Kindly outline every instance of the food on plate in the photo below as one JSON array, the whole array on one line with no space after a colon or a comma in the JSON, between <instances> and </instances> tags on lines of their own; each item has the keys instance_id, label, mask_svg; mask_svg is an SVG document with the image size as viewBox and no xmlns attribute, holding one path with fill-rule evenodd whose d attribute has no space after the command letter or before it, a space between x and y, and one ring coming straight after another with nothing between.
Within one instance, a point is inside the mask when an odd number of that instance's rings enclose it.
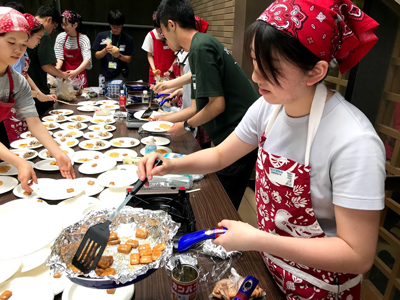
<instances>
[{"instance_id":1,"label":"food on plate","mask_svg":"<svg viewBox=\"0 0 400 300\"><path fill-rule=\"evenodd\" d=\"M0 173L4 173L8 172L11 168L11 166L0 166Z\"/></svg>"},{"instance_id":2,"label":"food on plate","mask_svg":"<svg viewBox=\"0 0 400 300\"><path fill-rule=\"evenodd\" d=\"M159 125L159 127L166 130L171 128L171 125L165 124L164 125L163 123Z\"/></svg>"},{"instance_id":3,"label":"food on plate","mask_svg":"<svg viewBox=\"0 0 400 300\"><path fill-rule=\"evenodd\" d=\"M158 131L162 129L158 128L154 128L154 130L157 130Z\"/></svg>"},{"instance_id":4,"label":"food on plate","mask_svg":"<svg viewBox=\"0 0 400 300\"><path fill-rule=\"evenodd\" d=\"M82 125L79 121L74 127L74 128L79 129L83 128L82 127Z\"/></svg>"},{"instance_id":5,"label":"food on plate","mask_svg":"<svg viewBox=\"0 0 400 300\"><path fill-rule=\"evenodd\" d=\"M90 161L91 161L91 159L85 158L82 158L80 159L77 160L83 162Z\"/></svg>"},{"instance_id":6,"label":"food on plate","mask_svg":"<svg viewBox=\"0 0 400 300\"><path fill-rule=\"evenodd\" d=\"M24 190L23 195L27 195L28 196L32 194L31 192L25 191Z\"/></svg>"},{"instance_id":7,"label":"food on plate","mask_svg":"<svg viewBox=\"0 0 400 300\"><path fill-rule=\"evenodd\" d=\"M107 240L111 241L109 240L114 240L118 239L118 237L117 233L112 231L110 234L109 239Z\"/></svg>"},{"instance_id":8,"label":"food on plate","mask_svg":"<svg viewBox=\"0 0 400 300\"><path fill-rule=\"evenodd\" d=\"M106 137L110 135L108 132L100 132L98 135L101 137Z\"/></svg>"},{"instance_id":9,"label":"food on plate","mask_svg":"<svg viewBox=\"0 0 400 300\"><path fill-rule=\"evenodd\" d=\"M37 199L37 202L43 202L43 200L41 199Z\"/></svg>"},{"instance_id":10,"label":"food on plate","mask_svg":"<svg viewBox=\"0 0 400 300\"><path fill-rule=\"evenodd\" d=\"M46 151L46 157L49 158L54 158L52 154L48 151Z\"/></svg>"},{"instance_id":11,"label":"food on plate","mask_svg":"<svg viewBox=\"0 0 400 300\"><path fill-rule=\"evenodd\" d=\"M102 276L110 275L114 275L116 274L116 270L112 268L108 268L103 272Z\"/></svg>"},{"instance_id":12,"label":"food on plate","mask_svg":"<svg viewBox=\"0 0 400 300\"><path fill-rule=\"evenodd\" d=\"M113 257L114 256L102 256L99 261L97 265L99 268L104 269L104 270L108 268L112 265L114 260Z\"/></svg>"},{"instance_id":13,"label":"food on plate","mask_svg":"<svg viewBox=\"0 0 400 300\"><path fill-rule=\"evenodd\" d=\"M61 137L62 135L63 134L59 133L56 135Z\"/></svg>"},{"instance_id":14,"label":"food on plate","mask_svg":"<svg viewBox=\"0 0 400 300\"><path fill-rule=\"evenodd\" d=\"M0 181L0 186L3 185L3 181Z\"/></svg>"},{"instance_id":15,"label":"food on plate","mask_svg":"<svg viewBox=\"0 0 400 300\"><path fill-rule=\"evenodd\" d=\"M109 185L115 185L115 182L110 182Z\"/></svg>"},{"instance_id":16,"label":"food on plate","mask_svg":"<svg viewBox=\"0 0 400 300\"><path fill-rule=\"evenodd\" d=\"M123 145L119 142L113 142L113 145L117 146L121 146Z\"/></svg>"},{"instance_id":17,"label":"food on plate","mask_svg":"<svg viewBox=\"0 0 400 300\"><path fill-rule=\"evenodd\" d=\"M55 120L60 121L61 121L65 120L65 116L63 115L58 115L57 119Z\"/></svg>"},{"instance_id":18,"label":"food on plate","mask_svg":"<svg viewBox=\"0 0 400 300\"><path fill-rule=\"evenodd\" d=\"M54 119L50 118L45 119L48 121L54 121Z\"/></svg>"},{"instance_id":19,"label":"food on plate","mask_svg":"<svg viewBox=\"0 0 400 300\"><path fill-rule=\"evenodd\" d=\"M94 159L99 159L99 156L95 156Z\"/></svg>"},{"instance_id":20,"label":"food on plate","mask_svg":"<svg viewBox=\"0 0 400 300\"><path fill-rule=\"evenodd\" d=\"M144 250L151 250L151 248L150 244L143 244L138 247L138 251L140 252Z\"/></svg>"},{"instance_id":21,"label":"food on plate","mask_svg":"<svg viewBox=\"0 0 400 300\"><path fill-rule=\"evenodd\" d=\"M68 154L68 151L67 150L63 150L62 149L63 153Z\"/></svg>"},{"instance_id":22,"label":"food on plate","mask_svg":"<svg viewBox=\"0 0 400 300\"><path fill-rule=\"evenodd\" d=\"M124 140L119 140L120 143L124 143Z\"/></svg>"},{"instance_id":23,"label":"food on plate","mask_svg":"<svg viewBox=\"0 0 400 300\"><path fill-rule=\"evenodd\" d=\"M133 249L134 248L137 248L139 244L139 241L138 240L134 240L130 239L126 241L127 246L128 245L131 245Z\"/></svg>"},{"instance_id":24,"label":"food on plate","mask_svg":"<svg viewBox=\"0 0 400 300\"><path fill-rule=\"evenodd\" d=\"M130 264L133 265L138 265L140 262L140 257L139 253L134 253L130 255Z\"/></svg>"},{"instance_id":25,"label":"food on plate","mask_svg":"<svg viewBox=\"0 0 400 300\"><path fill-rule=\"evenodd\" d=\"M71 193L75 191L74 190L73 188L69 188L68 190L67 188L67 193Z\"/></svg>"},{"instance_id":26,"label":"food on plate","mask_svg":"<svg viewBox=\"0 0 400 300\"><path fill-rule=\"evenodd\" d=\"M104 122L104 119L94 119L95 124L96 123L100 123Z\"/></svg>"},{"instance_id":27,"label":"food on plate","mask_svg":"<svg viewBox=\"0 0 400 300\"><path fill-rule=\"evenodd\" d=\"M160 251L153 251L152 256L151 256L153 261L155 261L159 259L159 258L162 254L162 252Z\"/></svg>"},{"instance_id":28,"label":"food on plate","mask_svg":"<svg viewBox=\"0 0 400 300\"><path fill-rule=\"evenodd\" d=\"M83 146L86 148L93 148L94 144L92 143L87 143Z\"/></svg>"},{"instance_id":29,"label":"food on plate","mask_svg":"<svg viewBox=\"0 0 400 300\"><path fill-rule=\"evenodd\" d=\"M27 159L28 158L33 157L35 154L35 152L31 151L26 151L28 152L24 153L23 158Z\"/></svg>"},{"instance_id":30,"label":"food on plate","mask_svg":"<svg viewBox=\"0 0 400 300\"><path fill-rule=\"evenodd\" d=\"M91 167L96 167L97 165L97 163L93 164L92 163Z\"/></svg>"},{"instance_id":31,"label":"food on plate","mask_svg":"<svg viewBox=\"0 0 400 300\"><path fill-rule=\"evenodd\" d=\"M108 119L106 119L105 123L112 123L113 121L114 120Z\"/></svg>"},{"instance_id":32,"label":"food on plate","mask_svg":"<svg viewBox=\"0 0 400 300\"><path fill-rule=\"evenodd\" d=\"M82 273L80 270L71 264L70 265L69 263L67 267L73 271L73 272L78 273Z\"/></svg>"},{"instance_id":33,"label":"food on plate","mask_svg":"<svg viewBox=\"0 0 400 300\"><path fill-rule=\"evenodd\" d=\"M75 141L68 141L67 144L67 146L73 146L75 143Z\"/></svg>"},{"instance_id":34,"label":"food on plate","mask_svg":"<svg viewBox=\"0 0 400 300\"><path fill-rule=\"evenodd\" d=\"M92 138L95 136L93 134L89 134L89 137Z\"/></svg>"},{"instance_id":35,"label":"food on plate","mask_svg":"<svg viewBox=\"0 0 400 300\"><path fill-rule=\"evenodd\" d=\"M129 153L124 153L123 156L127 156L128 154Z\"/></svg>"},{"instance_id":36,"label":"food on plate","mask_svg":"<svg viewBox=\"0 0 400 300\"><path fill-rule=\"evenodd\" d=\"M60 111L54 110L49 113L51 114L61 114L64 112Z\"/></svg>"},{"instance_id":37,"label":"food on plate","mask_svg":"<svg viewBox=\"0 0 400 300\"><path fill-rule=\"evenodd\" d=\"M19 156L19 154L18 153L14 153L14 155Z\"/></svg>"},{"instance_id":38,"label":"food on plate","mask_svg":"<svg viewBox=\"0 0 400 300\"><path fill-rule=\"evenodd\" d=\"M106 105L105 108L114 108L114 105Z\"/></svg>"},{"instance_id":39,"label":"food on plate","mask_svg":"<svg viewBox=\"0 0 400 300\"><path fill-rule=\"evenodd\" d=\"M104 125L104 129L106 130L110 130L114 128L113 127L109 125Z\"/></svg>"},{"instance_id":40,"label":"food on plate","mask_svg":"<svg viewBox=\"0 0 400 300\"><path fill-rule=\"evenodd\" d=\"M26 143L22 143L21 145L20 143L18 147L21 148L26 148L28 144Z\"/></svg>"},{"instance_id":41,"label":"food on plate","mask_svg":"<svg viewBox=\"0 0 400 300\"><path fill-rule=\"evenodd\" d=\"M58 270L57 273L53 275L53 278L61 278L61 274Z\"/></svg>"},{"instance_id":42,"label":"food on plate","mask_svg":"<svg viewBox=\"0 0 400 300\"><path fill-rule=\"evenodd\" d=\"M131 140L130 144L133 145L135 144L135 140Z\"/></svg>"},{"instance_id":43,"label":"food on plate","mask_svg":"<svg viewBox=\"0 0 400 300\"><path fill-rule=\"evenodd\" d=\"M107 294L114 294L116 290L115 288L113 289L108 289L106 290Z\"/></svg>"},{"instance_id":44,"label":"food on plate","mask_svg":"<svg viewBox=\"0 0 400 300\"><path fill-rule=\"evenodd\" d=\"M90 181L87 182L88 185L94 185L95 183L95 182L90 180Z\"/></svg>"},{"instance_id":45,"label":"food on plate","mask_svg":"<svg viewBox=\"0 0 400 300\"><path fill-rule=\"evenodd\" d=\"M76 121L84 121L86 118L79 116L75 117L72 117L71 120Z\"/></svg>"},{"instance_id":46,"label":"food on plate","mask_svg":"<svg viewBox=\"0 0 400 300\"><path fill-rule=\"evenodd\" d=\"M33 140L29 143L29 147L35 147L43 145L37 140Z\"/></svg>"},{"instance_id":47,"label":"food on plate","mask_svg":"<svg viewBox=\"0 0 400 300\"><path fill-rule=\"evenodd\" d=\"M165 242L164 244L163 242L153 247L153 251L164 251L166 248Z\"/></svg>"},{"instance_id":48,"label":"food on plate","mask_svg":"<svg viewBox=\"0 0 400 300\"><path fill-rule=\"evenodd\" d=\"M50 165L58 166L57 161L53 161L49 163L51 164Z\"/></svg>"},{"instance_id":49,"label":"food on plate","mask_svg":"<svg viewBox=\"0 0 400 300\"><path fill-rule=\"evenodd\" d=\"M96 130L100 130L100 127L95 127L92 129Z\"/></svg>"},{"instance_id":50,"label":"food on plate","mask_svg":"<svg viewBox=\"0 0 400 300\"><path fill-rule=\"evenodd\" d=\"M147 239L148 233L147 229L138 228L136 232L136 237L145 239L146 237Z\"/></svg>"},{"instance_id":51,"label":"food on plate","mask_svg":"<svg viewBox=\"0 0 400 300\"><path fill-rule=\"evenodd\" d=\"M97 147L104 147L105 145L105 143L101 141L97 141L96 144Z\"/></svg>"},{"instance_id":52,"label":"food on plate","mask_svg":"<svg viewBox=\"0 0 400 300\"><path fill-rule=\"evenodd\" d=\"M69 129L74 128L74 125L70 124L66 127Z\"/></svg>"},{"instance_id":53,"label":"food on plate","mask_svg":"<svg viewBox=\"0 0 400 300\"><path fill-rule=\"evenodd\" d=\"M62 142L66 141L66 139L67 138L63 137L59 140Z\"/></svg>"},{"instance_id":54,"label":"food on plate","mask_svg":"<svg viewBox=\"0 0 400 300\"><path fill-rule=\"evenodd\" d=\"M28 133L26 136L26 138L32 138L33 137L32 133Z\"/></svg>"},{"instance_id":55,"label":"food on plate","mask_svg":"<svg viewBox=\"0 0 400 300\"><path fill-rule=\"evenodd\" d=\"M121 253L125 253L127 254L131 252L132 246L127 244L120 244L117 249L117 251Z\"/></svg>"},{"instance_id":56,"label":"food on plate","mask_svg":"<svg viewBox=\"0 0 400 300\"><path fill-rule=\"evenodd\" d=\"M47 124L45 126L49 128L53 128L51 129L56 128L56 125L54 123L50 123L50 124L47 125L49 126L46 126Z\"/></svg>"},{"instance_id":57,"label":"food on plate","mask_svg":"<svg viewBox=\"0 0 400 300\"><path fill-rule=\"evenodd\" d=\"M156 152L161 154L165 154L168 152L164 149L157 149Z\"/></svg>"},{"instance_id":58,"label":"food on plate","mask_svg":"<svg viewBox=\"0 0 400 300\"><path fill-rule=\"evenodd\" d=\"M153 251L150 249L144 249L144 250L139 251L140 257L147 256L151 256Z\"/></svg>"},{"instance_id":59,"label":"food on plate","mask_svg":"<svg viewBox=\"0 0 400 300\"><path fill-rule=\"evenodd\" d=\"M143 264L147 264L153 262L152 257L150 256L141 256L140 259L140 263Z\"/></svg>"},{"instance_id":60,"label":"food on plate","mask_svg":"<svg viewBox=\"0 0 400 300\"><path fill-rule=\"evenodd\" d=\"M115 158L119 157L119 153L117 152L113 152L109 154L110 157Z\"/></svg>"},{"instance_id":61,"label":"food on plate","mask_svg":"<svg viewBox=\"0 0 400 300\"><path fill-rule=\"evenodd\" d=\"M12 295L12 292L8 290L5 290L0 296L0 300L5 300L9 299Z\"/></svg>"},{"instance_id":62,"label":"food on plate","mask_svg":"<svg viewBox=\"0 0 400 300\"><path fill-rule=\"evenodd\" d=\"M111 240L108 241L107 245L116 245L121 243L119 236L117 239Z\"/></svg>"}]
</instances>

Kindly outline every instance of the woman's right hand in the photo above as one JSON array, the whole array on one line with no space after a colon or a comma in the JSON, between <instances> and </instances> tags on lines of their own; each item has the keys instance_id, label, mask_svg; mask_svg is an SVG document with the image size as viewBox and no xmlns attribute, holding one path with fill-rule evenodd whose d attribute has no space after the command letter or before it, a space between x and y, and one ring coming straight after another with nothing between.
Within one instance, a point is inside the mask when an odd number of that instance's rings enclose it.
<instances>
[{"instance_id":1,"label":"woman's right hand","mask_svg":"<svg viewBox=\"0 0 400 300\"><path fill-rule=\"evenodd\" d=\"M162 176L168 174L169 172L171 162L166 159L163 158L163 156L157 153L153 152L144 156L137 164L138 169L137 170L137 174L140 180L143 181L145 180L147 175L147 177L148 181L152 180L153 176ZM154 163L157 158L163 161L162 165L155 168L154 167ZM144 185L148 187L148 182Z\"/></svg>"},{"instance_id":2,"label":"woman's right hand","mask_svg":"<svg viewBox=\"0 0 400 300\"><path fill-rule=\"evenodd\" d=\"M155 115L155 117L154 115L150 121L165 121L165 116L163 115Z\"/></svg>"},{"instance_id":3,"label":"woman's right hand","mask_svg":"<svg viewBox=\"0 0 400 300\"><path fill-rule=\"evenodd\" d=\"M169 89L169 85L168 82L160 82L158 83L154 84L156 85L151 85L150 90L151 88L154 92L159 93L160 93L168 89Z\"/></svg>"},{"instance_id":4,"label":"woman's right hand","mask_svg":"<svg viewBox=\"0 0 400 300\"><path fill-rule=\"evenodd\" d=\"M18 170L18 179L21 183L22 189L28 192L32 192L33 191L30 186L33 182L37 184L38 184L37 177L33 169L29 163L27 161L23 160L16 166Z\"/></svg>"}]
</instances>

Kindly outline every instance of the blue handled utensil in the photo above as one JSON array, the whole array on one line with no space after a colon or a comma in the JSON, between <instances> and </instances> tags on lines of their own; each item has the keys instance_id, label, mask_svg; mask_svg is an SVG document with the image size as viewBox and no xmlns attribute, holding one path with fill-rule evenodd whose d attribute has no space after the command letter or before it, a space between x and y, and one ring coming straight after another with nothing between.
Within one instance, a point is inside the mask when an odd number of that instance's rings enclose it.
<instances>
[{"instance_id":1,"label":"blue handled utensil","mask_svg":"<svg viewBox=\"0 0 400 300\"><path fill-rule=\"evenodd\" d=\"M252 276L248 275L243 282L236 296L235 296L234 300L249 300L253 292L257 286L259 282L260 281L256 278Z\"/></svg>"},{"instance_id":2,"label":"blue handled utensil","mask_svg":"<svg viewBox=\"0 0 400 300\"><path fill-rule=\"evenodd\" d=\"M167 98L163 99L163 100L159 102L160 107L164 105L166 102L172 100L168 98Z\"/></svg>"},{"instance_id":3,"label":"blue handled utensil","mask_svg":"<svg viewBox=\"0 0 400 300\"><path fill-rule=\"evenodd\" d=\"M208 239L214 239L225 233L228 230L224 227L217 227L210 229L206 229L185 235L180 238L178 242L178 252L181 253L187 252L193 245L201 241Z\"/></svg>"},{"instance_id":4,"label":"blue handled utensil","mask_svg":"<svg viewBox=\"0 0 400 300\"><path fill-rule=\"evenodd\" d=\"M157 99L163 96L170 96L170 93L161 93L163 94L159 94L154 98L158 98Z\"/></svg>"}]
</instances>

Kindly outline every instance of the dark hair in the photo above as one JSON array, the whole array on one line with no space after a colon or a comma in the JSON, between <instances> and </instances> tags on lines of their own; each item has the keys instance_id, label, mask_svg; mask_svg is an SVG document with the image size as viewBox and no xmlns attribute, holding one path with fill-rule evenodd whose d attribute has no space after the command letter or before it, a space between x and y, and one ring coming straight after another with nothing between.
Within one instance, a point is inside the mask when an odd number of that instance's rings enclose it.
<instances>
[{"instance_id":1,"label":"dark hair","mask_svg":"<svg viewBox=\"0 0 400 300\"><path fill-rule=\"evenodd\" d=\"M108 23L111 25L124 25L125 23L125 18L123 13L118 10L113 10L108 13Z\"/></svg>"},{"instance_id":2,"label":"dark hair","mask_svg":"<svg viewBox=\"0 0 400 300\"><path fill-rule=\"evenodd\" d=\"M44 28L43 24L40 24L40 25L34 28L31 28L31 32L30 36L32 37L33 35L37 33L43 29L44 29Z\"/></svg>"},{"instance_id":3,"label":"dark hair","mask_svg":"<svg viewBox=\"0 0 400 300\"><path fill-rule=\"evenodd\" d=\"M191 6L187 0L163 0L158 7L157 12L156 19L158 24L163 24L166 28L168 24L168 20L171 20L177 23L181 28L190 29L196 29L194 12Z\"/></svg>"},{"instance_id":4,"label":"dark hair","mask_svg":"<svg viewBox=\"0 0 400 300\"><path fill-rule=\"evenodd\" d=\"M261 76L270 82L280 86L279 80L283 75L274 62L276 58L276 54L285 59L289 62L296 66L305 73L312 70L321 59L315 55L295 38L282 32L264 21L257 20L247 29L245 37L246 53L251 60L251 53L254 51L255 59ZM254 50L253 48L253 40L254 42Z\"/></svg>"},{"instance_id":5,"label":"dark hair","mask_svg":"<svg viewBox=\"0 0 400 300\"><path fill-rule=\"evenodd\" d=\"M42 6L37 10L36 15L37 16L41 18L51 17L52 19L52 23L61 24L61 17L59 12L53 6L47 5L43 5L45 6Z\"/></svg>"},{"instance_id":6,"label":"dark hair","mask_svg":"<svg viewBox=\"0 0 400 300\"><path fill-rule=\"evenodd\" d=\"M23 14L25 13L25 11L24 7L21 3L17 2L8 2L4 4L5 7L9 7L14 9L18 11Z\"/></svg>"},{"instance_id":7,"label":"dark hair","mask_svg":"<svg viewBox=\"0 0 400 300\"><path fill-rule=\"evenodd\" d=\"M80 19L76 22L78 24L76 28L76 31L82 34L86 34L86 30L85 32L84 27L82 22L82 18L78 18ZM62 17L62 21L64 24L64 20L66 23L75 24L73 23L68 19L64 17Z\"/></svg>"}]
</instances>

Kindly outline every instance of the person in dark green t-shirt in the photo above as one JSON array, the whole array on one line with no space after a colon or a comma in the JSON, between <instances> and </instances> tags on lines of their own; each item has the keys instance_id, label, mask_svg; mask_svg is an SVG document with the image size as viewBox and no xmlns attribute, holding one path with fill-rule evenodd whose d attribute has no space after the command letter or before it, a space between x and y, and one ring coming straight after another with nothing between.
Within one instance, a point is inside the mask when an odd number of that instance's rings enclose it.
<instances>
[{"instance_id":1,"label":"person in dark green t-shirt","mask_svg":"<svg viewBox=\"0 0 400 300\"><path fill-rule=\"evenodd\" d=\"M175 120L179 119L184 122L176 122L168 132L173 135L180 135L198 126L202 125L216 146L232 133L248 109L258 97L253 87L241 68L233 58L228 49L212 36L208 34L197 32L195 24L194 12L187 0L163 0L157 9L157 20L169 46L174 52L183 49L189 53L189 62L192 73L191 81L192 93L192 105L188 108L182 110L174 115ZM216 173L237 210L239 206L255 163L258 151L254 150L231 165Z\"/></svg>"}]
</instances>

